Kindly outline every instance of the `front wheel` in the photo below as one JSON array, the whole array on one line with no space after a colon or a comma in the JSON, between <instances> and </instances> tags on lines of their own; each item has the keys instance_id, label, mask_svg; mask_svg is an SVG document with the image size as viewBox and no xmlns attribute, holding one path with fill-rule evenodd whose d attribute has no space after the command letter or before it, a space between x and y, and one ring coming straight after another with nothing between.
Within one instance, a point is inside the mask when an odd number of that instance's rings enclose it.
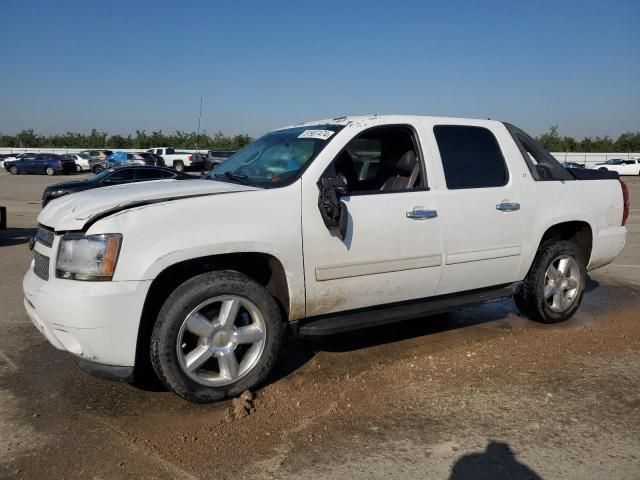
<instances>
[{"instance_id":1,"label":"front wheel","mask_svg":"<svg viewBox=\"0 0 640 480\"><path fill-rule=\"evenodd\" d=\"M283 342L285 326L276 302L266 289L245 275L237 272L222 271L201 274L185 282L170 295L161 309L151 337L151 361L154 369L166 387L188 400L203 404L235 396L247 389L253 389L264 380L275 363Z\"/></svg>"},{"instance_id":2,"label":"front wheel","mask_svg":"<svg viewBox=\"0 0 640 480\"><path fill-rule=\"evenodd\" d=\"M19 172L18 168L16 166L12 166L9 168L9 172L13 175L17 175Z\"/></svg>"},{"instance_id":3,"label":"front wheel","mask_svg":"<svg viewBox=\"0 0 640 480\"><path fill-rule=\"evenodd\" d=\"M575 243L568 241L550 241L544 243L540 248L532 266L524 281L521 289L515 297L516 304L521 312L529 318L546 323L557 323L571 318L577 310L582 300L587 277L586 272L586 263L581 252Z\"/></svg>"},{"instance_id":4,"label":"front wheel","mask_svg":"<svg viewBox=\"0 0 640 480\"><path fill-rule=\"evenodd\" d=\"M46 175L51 176L53 176L55 173L55 169L54 171L53 167L47 167L45 170Z\"/></svg>"},{"instance_id":5,"label":"front wheel","mask_svg":"<svg viewBox=\"0 0 640 480\"><path fill-rule=\"evenodd\" d=\"M98 174L104 171L104 167L100 165L97 165L93 170L94 174Z\"/></svg>"}]
</instances>

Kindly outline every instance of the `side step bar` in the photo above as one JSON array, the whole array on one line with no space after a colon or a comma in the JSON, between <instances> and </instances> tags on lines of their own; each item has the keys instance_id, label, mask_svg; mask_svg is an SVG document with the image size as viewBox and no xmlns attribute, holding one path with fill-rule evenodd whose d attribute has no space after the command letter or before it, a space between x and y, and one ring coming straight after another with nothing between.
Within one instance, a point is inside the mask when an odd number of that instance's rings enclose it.
<instances>
[{"instance_id":1,"label":"side step bar","mask_svg":"<svg viewBox=\"0 0 640 480\"><path fill-rule=\"evenodd\" d=\"M396 322L454 310L462 307L510 297L517 293L523 282L515 282L515 283L493 287L405 302L396 303L323 315L292 322L291 326L294 334L300 336L323 336Z\"/></svg>"}]
</instances>

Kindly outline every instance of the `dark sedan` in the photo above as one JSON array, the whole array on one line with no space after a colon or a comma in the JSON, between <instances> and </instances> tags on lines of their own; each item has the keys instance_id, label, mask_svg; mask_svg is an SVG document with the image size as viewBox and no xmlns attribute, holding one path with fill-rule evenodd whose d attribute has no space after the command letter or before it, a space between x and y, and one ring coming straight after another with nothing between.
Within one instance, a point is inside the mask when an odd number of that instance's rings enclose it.
<instances>
[{"instance_id":1,"label":"dark sedan","mask_svg":"<svg viewBox=\"0 0 640 480\"><path fill-rule=\"evenodd\" d=\"M187 174L181 173L169 168L161 167L134 165L104 170L90 179L60 183L48 186L44 191L42 197L42 207L52 200L68 194L90 189L137 182L166 179L185 180L197 178Z\"/></svg>"},{"instance_id":2,"label":"dark sedan","mask_svg":"<svg viewBox=\"0 0 640 480\"><path fill-rule=\"evenodd\" d=\"M69 173L76 172L76 166L75 162L60 155L49 153L33 153L35 154L26 155L18 159L4 162L4 168L12 174L16 175L22 173L45 174L50 176L59 173Z\"/></svg>"}]
</instances>

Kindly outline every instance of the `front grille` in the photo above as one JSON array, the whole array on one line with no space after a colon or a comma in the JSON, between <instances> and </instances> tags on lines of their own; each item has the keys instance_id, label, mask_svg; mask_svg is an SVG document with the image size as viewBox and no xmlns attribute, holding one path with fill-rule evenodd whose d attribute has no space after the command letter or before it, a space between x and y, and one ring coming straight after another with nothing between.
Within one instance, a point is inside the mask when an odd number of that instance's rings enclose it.
<instances>
[{"instance_id":1,"label":"front grille","mask_svg":"<svg viewBox=\"0 0 640 480\"><path fill-rule=\"evenodd\" d=\"M35 239L44 245L50 248L53 244L54 238L55 235L54 232L43 228L39 227L36 233Z\"/></svg>"},{"instance_id":2,"label":"front grille","mask_svg":"<svg viewBox=\"0 0 640 480\"><path fill-rule=\"evenodd\" d=\"M49 280L49 261L50 261L49 257L43 255L38 252L34 251L34 273L39 277L44 280Z\"/></svg>"}]
</instances>

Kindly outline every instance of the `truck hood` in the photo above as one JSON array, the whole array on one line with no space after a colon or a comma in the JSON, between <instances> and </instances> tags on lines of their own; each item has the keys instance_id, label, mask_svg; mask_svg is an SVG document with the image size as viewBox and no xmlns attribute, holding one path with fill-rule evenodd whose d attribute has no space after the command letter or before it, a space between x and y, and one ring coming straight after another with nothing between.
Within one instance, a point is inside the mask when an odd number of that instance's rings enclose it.
<instances>
[{"instance_id":1,"label":"truck hood","mask_svg":"<svg viewBox=\"0 0 640 480\"><path fill-rule=\"evenodd\" d=\"M163 180L120 185L93 189L67 195L51 201L38 216L38 223L59 231L82 230L86 224L100 217L145 204L180 200L186 198L255 190L260 190L254 187L212 180L197 179L184 181L168 180Z\"/></svg>"}]
</instances>

